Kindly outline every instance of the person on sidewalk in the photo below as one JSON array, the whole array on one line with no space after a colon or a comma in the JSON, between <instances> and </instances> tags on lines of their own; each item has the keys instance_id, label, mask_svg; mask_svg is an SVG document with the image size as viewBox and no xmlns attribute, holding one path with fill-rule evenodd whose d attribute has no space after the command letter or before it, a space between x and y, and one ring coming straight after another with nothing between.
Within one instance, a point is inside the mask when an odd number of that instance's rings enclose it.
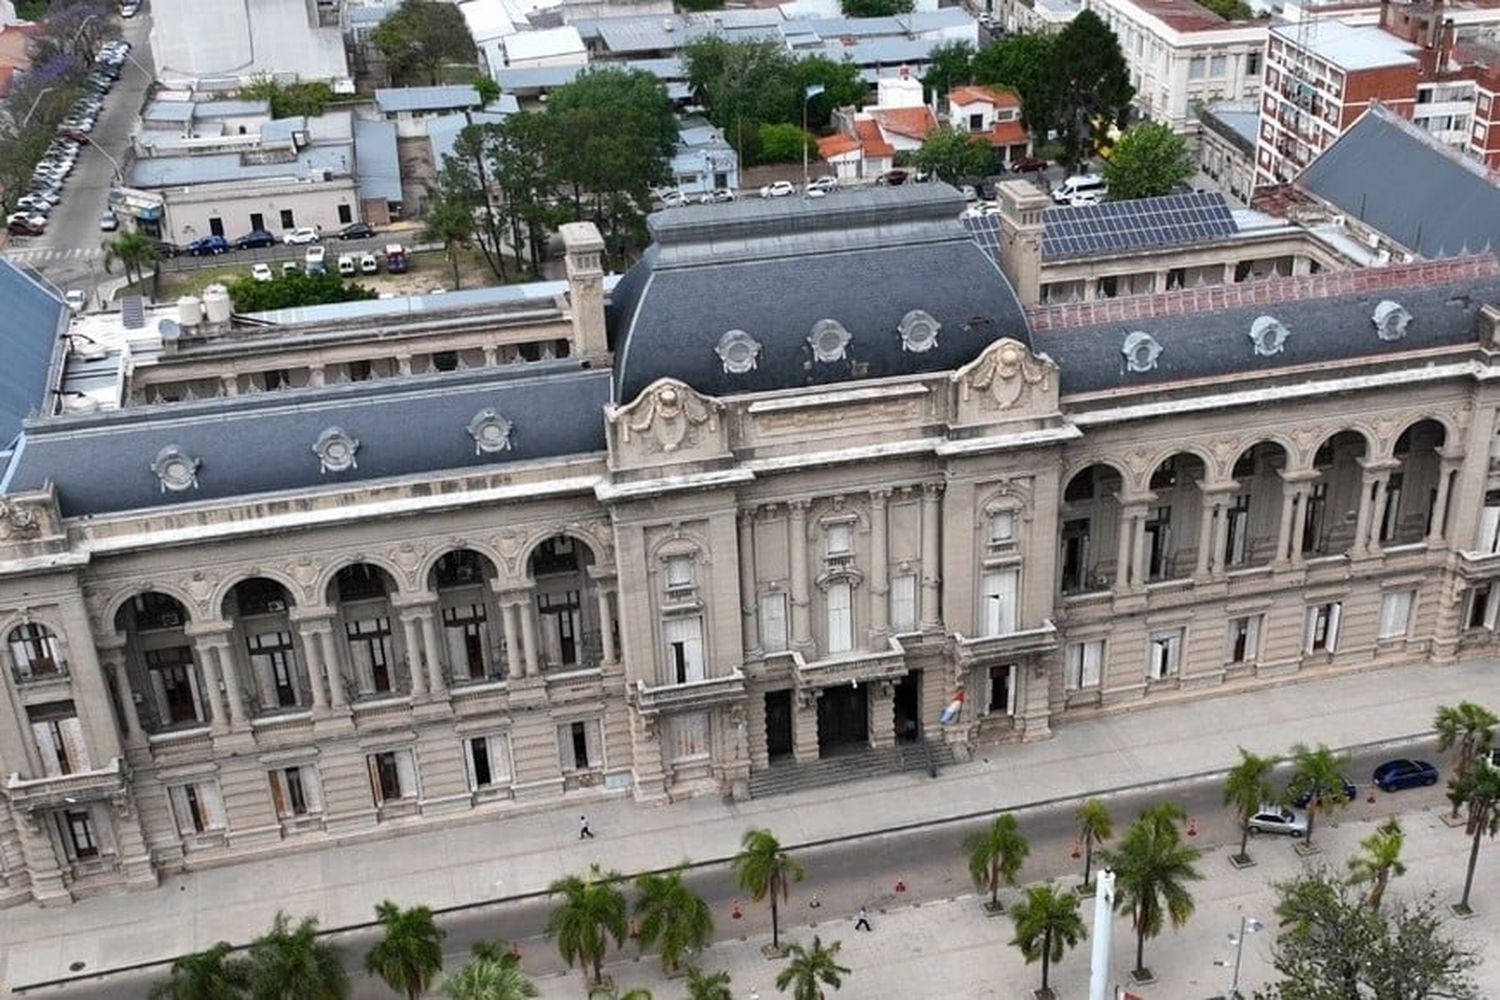
<instances>
[{"instance_id":1,"label":"person on sidewalk","mask_svg":"<svg viewBox=\"0 0 1500 1000\"><path fill-rule=\"evenodd\" d=\"M579 839L593 839L595 835L590 828L589 820L586 815L580 817L580 822Z\"/></svg>"},{"instance_id":2,"label":"person on sidewalk","mask_svg":"<svg viewBox=\"0 0 1500 1000\"><path fill-rule=\"evenodd\" d=\"M858 912L858 916L854 928L857 931L861 930L872 931L872 927L868 919L867 911L865 907L861 906Z\"/></svg>"}]
</instances>

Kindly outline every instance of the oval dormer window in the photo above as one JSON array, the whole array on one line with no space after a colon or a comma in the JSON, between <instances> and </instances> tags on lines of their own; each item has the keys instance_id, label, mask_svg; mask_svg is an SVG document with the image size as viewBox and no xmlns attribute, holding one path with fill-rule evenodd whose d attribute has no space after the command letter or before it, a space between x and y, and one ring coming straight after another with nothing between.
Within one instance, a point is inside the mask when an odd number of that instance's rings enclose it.
<instances>
[{"instance_id":1,"label":"oval dormer window","mask_svg":"<svg viewBox=\"0 0 1500 1000\"><path fill-rule=\"evenodd\" d=\"M726 373L740 375L746 374L756 369L762 346L745 330L730 330L721 337L715 349Z\"/></svg>"},{"instance_id":2,"label":"oval dormer window","mask_svg":"<svg viewBox=\"0 0 1500 1000\"><path fill-rule=\"evenodd\" d=\"M322 473L343 471L357 467L356 454L360 443L339 427L329 427L321 433L313 446L313 450L320 460Z\"/></svg>"},{"instance_id":3,"label":"oval dormer window","mask_svg":"<svg viewBox=\"0 0 1500 1000\"><path fill-rule=\"evenodd\" d=\"M1410 313L1397 302L1390 300L1382 300L1375 308L1371 318L1378 336L1382 341L1392 342L1403 338L1412 319Z\"/></svg>"},{"instance_id":4,"label":"oval dormer window","mask_svg":"<svg viewBox=\"0 0 1500 1000\"><path fill-rule=\"evenodd\" d=\"M1148 333L1141 331L1134 331L1126 336L1122 350L1128 369L1133 372L1146 372L1154 369L1162 349L1161 345Z\"/></svg>"},{"instance_id":5,"label":"oval dormer window","mask_svg":"<svg viewBox=\"0 0 1500 1000\"><path fill-rule=\"evenodd\" d=\"M823 363L834 363L845 359L847 346L852 339L851 335L838 321L831 319L823 319L816 323L808 337L808 342L812 349L816 360Z\"/></svg>"},{"instance_id":6,"label":"oval dormer window","mask_svg":"<svg viewBox=\"0 0 1500 1000\"><path fill-rule=\"evenodd\" d=\"M1252 324L1249 334L1256 355L1266 357L1276 355L1282 351L1291 332L1278 319L1268 315L1264 315L1257 318Z\"/></svg>"},{"instance_id":7,"label":"oval dormer window","mask_svg":"<svg viewBox=\"0 0 1500 1000\"><path fill-rule=\"evenodd\" d=\"M903 350L914 353L924 353L938 346L938 336L940 325L933 316L923 310L910 310L903 318L898 328L902 341Z\"/></svg>"}]
</instances>

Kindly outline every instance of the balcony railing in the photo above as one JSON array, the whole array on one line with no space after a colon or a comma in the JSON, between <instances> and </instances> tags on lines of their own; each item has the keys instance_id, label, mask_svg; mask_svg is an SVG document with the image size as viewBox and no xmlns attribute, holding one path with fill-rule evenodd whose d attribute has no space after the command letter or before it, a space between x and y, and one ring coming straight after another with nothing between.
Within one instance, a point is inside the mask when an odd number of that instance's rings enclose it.
<instances>
[{"instance_id":1,"label":"balcony railing","mask_svg":"<svg viewBox=\"0 0 1500 1000\"><path fill-rule=\"evenodd\" d=\"M1011 657L1053 650L1058 646L1058 631L1052 619L1047 619L1041 626L992 636L967 637L960 633L955 633L955 649L960 663L968 664L990 659Z\"/></svg>"},{"instance_id":2,"label":"balcony railing","mask_svg":"<svg viewBox=\"0 0 1500 1000\"><path fill-rule=\"evenodd\" d=\"M745 676L738 668L730 674L681 684L648 687L643 680L637 680L633 697L640 712L647 715L668 711L701 710L721 704L739 701L745 694Z\"/></svg>"},{"instance_id":3,"label":"balcony railing","mask_svg":"<svg viewBox=\"0 0 1500 1000\"><path fill-rule=\"evenodd\" d=\"M24 811L57 808L83 801L96 801L124 794L126 775L121 759L117 757L101 768L64 775L36 778L23 778L18 774L11 774L6 782L6 795L12 807Z\"/></svg>"},{"instance_id":4,"label":"balcony railing","mask_svg":"<svg viewBox=\"0 0 1500 1000\"><path fill-rule=\"evenodd\" d=\"M871 651L852 651L809 662L796 649L776 656L790 656L794 666L794 677L799 688L820 688L847 683L861 683L884 680L898 680L908 673L904 646L894 637L888 637L886 649Z\"/></svg>"}]
</instances>

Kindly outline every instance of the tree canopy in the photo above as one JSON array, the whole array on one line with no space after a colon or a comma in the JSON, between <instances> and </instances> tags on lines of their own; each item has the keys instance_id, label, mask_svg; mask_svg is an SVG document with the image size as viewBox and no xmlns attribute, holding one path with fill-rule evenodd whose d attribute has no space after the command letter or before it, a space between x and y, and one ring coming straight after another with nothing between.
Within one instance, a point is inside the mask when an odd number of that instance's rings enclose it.
<instances>
[{"instance_id":1,"label":"tree canopy","mask_svg":"<svg viewBox=\"0 0 1500 1000\"><path fill-rule=\"evenodd\" d=\"M913 159L919 168L933 174L950 184L959 184L963 178L981 177L992 172L994 164L994 152L988 142L961 129L940 126L927 135Z\"/></svg>"},{"instance_id":2,"label":"tree canopy","mask_svg":"<svg viewBox=\"0 0 1500 1000\"><path fill-rule=\"evenodd\" d=\"M331 272L314 275L308 275L299 271L263 282L248 278L235 280L227 286L235 311L242 313L370 299L376 298L376 292L364 285L348 281Z\"/></svg>"},{"instance_id":3,"label":"tree canopy","mask_svg":"<svg viewBox=\"0 0 1500 1000\"><path fill-rule=\"evenodd\" d=\"M955 87L972 82L974 69L975 50L969 42L961 40L939 45L930 52L926 71L921 79L929 100L944 96Z\"/></svg>"},{"instance_id":4,"label":"tree canopy","mask_svg":"<svg viewBox=\"0 0 1500 1000\"><path fill-rule=\"evenodd\" d=\"M385 18L371 35L371 41L386 59L389 72L394 82L408 83L414 80L431 84L440 83L439 71L445 63L474 63L476 50L466 23L457 5L429 0L404 0L399 8Z\"/></svg>"},{"instance_id":5,"label":"tree canopy","mask_svg":"<svg viewBox=\"0 0 1500 1000\"><path fill-rule=\"evenodd\" d=\"M1049 89L1056 41L1056 36L1037 33L1028 33L1011 36L986 46L974 55L971 66L971 82L984 85L1007 87L1016 91L1022 101L1022 117L1030 129L1047 129L1053 103Z\"/></svg>"},{"instance_id":6,"label":"tree canopy","mask_svg":"<svg viewBox=\"0 0 1500 1000\"><path fill-rule=\"evenodd\" d=\"M1242 0L1198 0L1200 5L1228 20L1250 20L1255 16L1252 8Z\"/></svg>"},{"instance_id":7,"label":"tree canopy","mask_svg":"<svg viewBox=\"0 0 1500 1000\"><path fill-rule=\"evenodd\" d=\"M1112 200L1152 197L1167 194L1194 176L1196 167L1183 138L1163 122L1145 121L1126 129L1114 144L1111 156L1104 162L1103 173Z\"/></svg>"},{"instance_id":8,"label":"tree canopy","mask_svg":"<svg viewBox=\"0 0 1500 1000\"><path fill-rule=\"evenodd\" d=\"M900 14L911 13L915 7L915 0L840 0L840 8L843 15L850 18L869 17L884 17Z\"/></svg>"},{"instance_id":9,"label":"tree canopy","mask_svg":"<svg viewBox=\"0 0 1500 1000\"><path fill-rule=\"evenodd\" d=\"M1061 161L1075 165L1087 156L1094 140L1114 125L1124 127L1134 92L1117 38L1114 33L1094 11L1085 8L1055 39L1041 96L1047 104L1046 114L1039 119L1028 114L1028 121L1035 125L1040 121L1057 132L1062 145Z\"/></svg>"},{"instance_id":10,"label":"tree canopy","mask_svg":"<svg viewBox=\"0 0 1500 1000\"><path fill-rule=\"evenodd\" d=\"M262 74L240 89L241 98L253 100L268 100L273 119L300 116L315 116L323 114L334 95L331 86L324 82L308 82L280 83L270 74Z\"/></svg>"}]
</instances>

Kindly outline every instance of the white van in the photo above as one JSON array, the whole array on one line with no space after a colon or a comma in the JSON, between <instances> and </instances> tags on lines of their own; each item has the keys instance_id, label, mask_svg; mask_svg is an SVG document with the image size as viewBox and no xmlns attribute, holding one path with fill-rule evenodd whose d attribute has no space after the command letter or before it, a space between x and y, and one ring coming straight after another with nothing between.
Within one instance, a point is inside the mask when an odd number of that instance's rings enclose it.
<instances>
[{"instance_id":1,"label":"white van","mask_svg":"<svg viewBox=\"0 0 1500 1000\"><path fill-rule=\"evenodd\" d=\"M1076 206L1097 204L1104 198L1108 189L1102 176L1095 174L1082 174L1069 177L1051 191L1051 196L1055 204Z\"/></svg>"},{"instance_id":2,"label":"white van","mask_svg":"<svg viewBox=\"0 0 1500 1000\"><path fill-rule=\"evenodd\" d=\"M358 274L358 264L355 255L351 254L341 254L338 258L338 271L340 275L346 277Z\"/></svg>"}]
</instances>

